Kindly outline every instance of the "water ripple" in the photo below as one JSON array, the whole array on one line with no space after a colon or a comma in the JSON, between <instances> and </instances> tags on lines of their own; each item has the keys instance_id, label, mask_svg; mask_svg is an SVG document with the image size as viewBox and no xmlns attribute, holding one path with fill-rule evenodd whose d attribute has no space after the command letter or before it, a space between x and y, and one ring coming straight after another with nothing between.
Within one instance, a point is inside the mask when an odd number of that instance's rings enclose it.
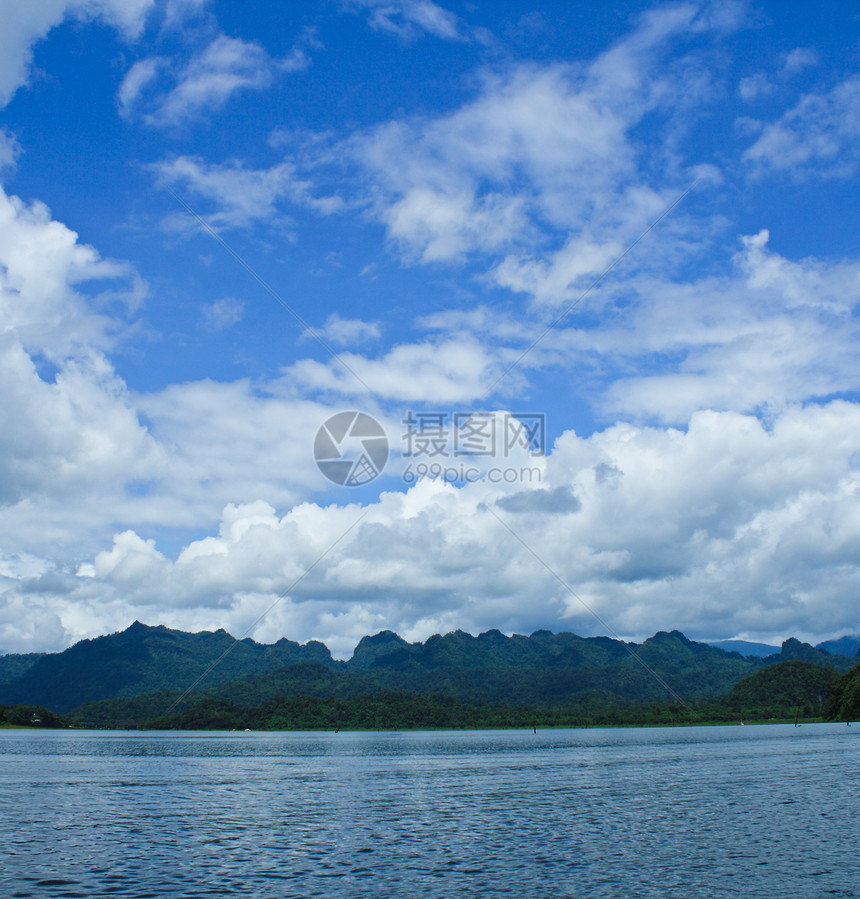
<instances>
[{"instance_id":1,"label":"water ripple","mask_svg":"<svg viewBox=\"0 0 860 899\"><path fill-rule=\"evenodd\" d=\"M859 741L836 726L747 728L699 728L525 732L354 734L145 734L10 731L0 734L0 885L3 895L18 897L267 897L453 896L644 897L859 896L860 866L855 853Z\"/></svg>"}]
</instances>

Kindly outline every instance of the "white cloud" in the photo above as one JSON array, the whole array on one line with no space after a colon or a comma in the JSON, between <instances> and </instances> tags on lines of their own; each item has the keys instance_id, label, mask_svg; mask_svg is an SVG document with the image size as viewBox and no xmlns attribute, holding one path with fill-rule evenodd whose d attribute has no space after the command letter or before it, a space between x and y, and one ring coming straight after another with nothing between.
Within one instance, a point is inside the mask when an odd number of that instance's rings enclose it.
<instances>
[{"instance_id":1,"label":"white cloud","mask_svg":"<svg viewBox=\"0 0 860 899\"><path fill-rule=\"evenodd\" d=\"M358 319L351 319L342 317L336 313L332 313L327 318L323 327L314 329L314 335L307 331L304 337L322 337L326 342L342 347L364 343L377 339L381 336L381 329L378 322L369 322Z\"/></svg>"},{"instance_id":2,"label":"white cloud","mask_svg":"<svg viewBox=\"0 0 860 899\"><path fill-rule=\"evenodd\" d=\"M368 10L370 27L375 30L384 31L395 35L402 39L412 39L422 32L446 40L466 40L465 28L456 15L430 0L353 0L354 6Z\"/></svg>"},{"instance_id":3,"label":"white cloud","mask_svg":"<svg viewBox=\"0 0 860 899\"><path fill-rule=\"evenodd\" d=\"M100 258L92 247L79 243L77 234L51 218L49 210L41 203L26 204L0 190L0 328L8 333L13 331L24 346L57 361L74 354L80 349L105 348L111 345L116 325L107 315L94 312L92 303L75 290L75 286L85 282L127 280L133 276L127 265ZM130 304L139 298L140 286L132 285L126 296Z\"/></svg>"},{"instance_id":4,"label":"white cloud","mask_svg":"<svg viewBox=\"0 0 860 899\"><path fill-rule=\"evenodd\" d=\"M860 263L825 263L810 259L794 263L767 248L768 232L744 238L742 251L736 255L734 272L685 284L639 277L634 285L622 285L617 291L623 307L606 309L614 324L591 331L572 331L560 338L560 346L596 354L604 368L614 356L619 368L601 405L604 414L651 418L683 424L696 409L774 410L795 402L802 402L860 389L854 359L858 330L854 315L860 296Z\"/></svg>"},{"instance_id":5,"label":"white cloud","mask_svg":"<svg viewBox=\"0 0 860 899\"><path fill-rule=\"evenodd\" d=\"M126 39L132 40L140 33L149 12L154 8L155 0L40 0L36 2L22 2L18 0L0 0L0 18L4 22L0 33L0 109L9 102L19 88L27 83L33 58L32 46L68 17L101 19L116 27Z\"/></svg>"},{"instance_id":6,"label":"white cloud","mask_svg":"<svg viewBox=\"0 0 860 899\"><path fill-rule=\"evenodd\" d=\"M168 560L156 550L152 540L143 540L132 531L126 531L115 536L112 549L100 552L95 557L93 564L93 577L111 584L125 591L135 591L144 583L156 581L167 573L169 566Z\"/></svg>"},{"instance_id":7,"label":"white cloud","mask_svg":"<svg viewBox=\"0 0 860 899\"><path fill-rule=\"evenodd\" d=\"M202 15L211 0L167 0L164 17L164 28L169 29L180 29L189 22Z\"/></svg>"},{"instance_id":8,"label":"white cloud","mask_svg":"<svg viewBox=\"0 0 860 899\"><path fill-rule=\"evenodd\" d=\"M213 330L225 330L238 323L243 318L245 306L244 302L232 297L224 297L202 308L205 326Z\"/></svg>"},{"instance_id":9,"label":"white cloud","mask_svg":"<svg viewBox=\"0 0 860 899\"><path fill-rule=\"evenodd\" d=\"M598 416L663 425L615 424L585 439L567 431L544 463L541 482L455 488L424 482L407 492L383 493L357 528L254 632L263 639L319 637L344 653L366 632L391 627L414 639L454 627L526 630L546 626L602 631L491 515L492 507L619 631L633 637L676 625L703 637L817 635L857 628L845 599L858 588L857 450L860 406L842 401L801 408L802 404L856 391L858 263L789 259L770 249L766 232L744 238L733 264L684 282L659 260L686 252L686 238L669 231L653 265L621 272L592 296L579 325L553 331L523 362L523 371L554 366L594 397ZM129 267L102 258L41 206L0 194L0 420L14 424L0 430L0 648L40 649L125 626L135 617L192 629L223 626L238 634L358 519L361 510L348 493L326 506L304 501L329 487L311 458L314 433L345 396L369 404L364 387L333 361L299 360L274 383L195 381L140 395L129 391L108 360L126 320L99 285L119 285L132 301L141 294ZM475 283L528 295L543 316L579 295L691 179L675 155L678 123L710 89L696 50L667 61L663 50L707 29L736 27L738 9L722 4L698 14L694 5L666 6L641 17L633 33L591 63L520 66L483 75L473 98L455 111L390 122L334 147L361 164L368 208L406 258L442 264L484 253ZM521 324L487 300L480 308L439 311L418 321L430 336L342 357L379 399L370 411L389 425L395 402L463 406L477 399L539 330L539 324ZM204 116L243 92L270 87L279 72L308 64L301 46L278 62L261 45L221 36L186 63L151 55L131 67L116 98L123 113L173 125ZM288 204L326 214L344 208L339 197L318 196L289 161L266 169L183 154L154 166L161 184L177 187L219 229L288 223ZM828 93L812 95L765 130L748 159L762 167L817 165L836 175L856 165L853 80ZM456 39L467 37L464 24L436 4L392 1L369 8L376 28ZM31 43L76 7L58 2L44 21L25 11L0 70L0 88L23 83ZM334 346L354 346L381 336L378 322L331 315L320 330ZM148 4L100 3L87 8L133 34ZM243 316L242 301L225 296L199 309L209 328L229 328ZM667 121L659 154L644 154L640 126L648 115ZM815 60L798 49L773 76L775 85ZM0 137L0 164L14 162L14 138ZM179 20L203 7L188 1L171 6ZM525 375L518 368L502 386L515 393ZM329 138L317 136L314 150L332 150Z\"/></svg>"},{"instance_id":10,"label":"white cloud","mask_svg":"<svg viewBox=\"0 0 860 899\"><path fill-rule=\"evenodd\" d=\"M146 87L151 84L158 74L170 61L162 57L149 57L135 63L126 74L117 92L117 97L120 113L125 117L129 117L139 97Z\"/></svg>"},{"instance_id":11,"label":"white cloud","mask_svg":"<svg viewBox=\"0 0 860 899\"><path fill-rule=\"evenodd\" d=\"M131 67L119 89L118 100L122 113L127 116L141 112L149 124L160 126L174 126L201 118L220 109L237 94L244 91L259 91L270 87L279 73L306 69L310 62L305 46L317 44L311 33L307 33L296 44L288 55L281 59L273 59L261 44L220 34L182 67L177 59L170 60L159 57L148 57L137 62ZM178 70L174 85L165 92L165 78Z\"/></svg>"},{"instance_id":12,"label":"white cloud","mask_svg":"<svg viewBox=\"0 0 860 899\"><path fill-rule=\"evenodd\" d=\"M310 183L299 179L292 164L284 162L267 169L248 169L240 162L231 162L220 165L208 164L198 157L181 156L152 166L161 184L184 186L216 208L214 212L203 212L203 216L212 228L246 228L258 221L274 224L288 222L277 210L279 200L286 200L324 215L339 211L343 204L339 197L317 197L312 195ZM168 220L167 224L182 229L198 226L185 215L178 215Z\"/></svg>"},{"instance_id":13,"label":"white cloud","mask_svg":"<svg viewBox=\"0 0 860 899\"><path fill-rule=\"evenodd\" d=\"M828 177L848 177L857 171L860 153L860 76L855 75L843 81L827 93L813 93L805 95L796 106L785 113L776 122L766 125L761 135L744 153L744 159L760 171L769 170L788 173L797 178Z\"/></svg>"},{"instance_id":14,"label":"white cloud","mask_svg":"<svg viewBox=\"0 0 860 899\"><path fill-rule=\"evenodd\" d=\"M324 639L337 652L348 653L362 634L389 627L415 640L454 627L528 632L541 625L593 634L605 630L499 523L489 506L619 633L641 638L660 628L678 627L696 637L730 637L740 633L776 641L791 634L814 636L856 629L856 609L844 600L860 589L857 445L860 406L836 401L826 406L786 409L767 430L754 418L733 413L696 413L685 432L618 425L584 439L565 432L547 460L544 483L504 487L481 483L457 489L426 480L405 493L383 493L339 545L333 547L363 512L346 494L341 505L300 504L281 516L266 502L226 506L218 532L190 543L171 559L131 531L117 534L111 547L94 556L89 578L55 577L51 589L46 575L9 581L7 608L14 608L25 587L40 598L40 616L66 641L139 617L191 629L219 627L240 633L328 549L328 555L254 632L258 638ZM34 639L10 621L0 620L4 646L27 649ZM88 623L69 614L74 607L94 617Z\"/></svg>"},{"instance_id":15,"label":"white cloud","mask_svg":"<svg viewBox=\"0 0 860 899\"><path fill-rule=\"evenodd\" d=\"M392 239L408 253L428 261L455 259L474 250L498 251L534 237L532 217L549 218L557 225L575 225L586 210L592 211L596 192L613 184L622 171L630 172L630 152L624 137L624 124L611 110L593 103L577 89L573 73L559 67L549 70L521 69L503 79L490 79L479 98L454 114L438 120L387 124L358 144L360 158L383 190L377 210Z\"/></svg>"},{"instance_id":16,"label":"white cloud","mask_svg":"<svg viewBox=\"0 0 860 899\"><path fill-rule=\"evenodd\" d=\"M15 422L14 428L5 429L0 442L0 496L5 503L37 505L47 496L71 504L86 496L113 490L126 481L147 473L152 464L154 449L131 406L122 384L102 357L94 356L90 360L66 361L50 383L41 379L31 359L10 333L6 332L0 339L0 381L3 385L0 418L6 422ZM59 520L53 530L61 530L68 522Z\"/></svg>"},{"instance_id":17,"label":"white cloud","mask_svg":"<svg viewBox=\"0 0 860 899\"><path fill-rule=\"evenodd\" d=\"M497 353L492 353L471 335L454 336L417 343L396 345L383 356L371 358L353 353L341 353L338 360L322 363L310 359L300 360L284 370L283 384L317 393L353 396L371 395L382 399L412 402L443 403L465 402L479 397L500 373L504 357ZM510 387L518 383L516 377L512 377Z\"/></svg>"},{"instance_id":18,"label":"white cloud","mask_svg":"<svg viewBox=\"0 0 860 899\"><path fill-rule=\"evenodd\" d=\"M79 243L76 234L50 218L48 210L39 203L27 205L0 191L0 419L7 424L0 432L0 496L5 506L0 527L4 546L26 551L73 539L76 523L93 515L96 504L128 481L146 475L158 455L131 406L127 391L103 353L113 346L124 321L93 310L98 302L81 291L92 282L115 278L135 292L135 275L125 266L101 259L93 248ZM42 519L43 503L53 504L52 515Z\"/></svg>"},{"instance_id":19,"label":"white cloud","mask_svg":"<svg viewBox=\"0 0 860 899\"><path fill-rule=\"evenodd\" d=\"M504 342L516 342L523 339L531 339L531 327L519 318L507 314L496 308L483 305L466 309L452 309L421 316L416 319L416 325L431 332L467 333L485 335Z\"/></svg>"},{"instance_id":20,"label":"white cloud","mask_svg":"<svg viewBox=\"0 0 860 899\"><path fill-rule=\"evenodd\" d=\"M262 639L317 637L345 654L365 632L391 627L413 639L455 627L528 631L546 624L588 632L602 631L485 509L489 503L621 634L642 637L660 627L680 627L699 637L825 635L855 627L843 598L858 589L856 440L860 407L843 401L805 408L785 407L792 399L853 384L856 337L850 323L858 291L858 265L788 260L770 250L764 233L744 239L734 273L681 285L642 279L623 326L559 333L557 345L599 351L604 362L679 354L689 361L658 391L647 377L619 384L627 410L689 423L686 431L618 424L584 439L567 432L542 466L542 482L451 488L425 481L407 493L384 493L356 529L254 632ZM182 384L149 395L130 395L96 347L110 344L109 330L76 285L119 271L38 206L5 197L0 218L0 257L4 265L1 418L17 426L3 431L0 536L9 560L0 571L0 644L6 649L60 648L73 640L125 626L135 618L192 629L223 626L239 634L359 517L357 506L300 503L322 481L311 456L313 435L332 407L292 398L297 388L361 394L333 364L297 363L267 395L246 382ZM512 322L486 309L435 314L423 323L442 332L424 343L399 345L375 359L349 354L345 359L380 396L399 400L460 403L479 396L503 358L456 328L469 328L501 344L517 335ZM748 415L688 411L724 397L734 408L778 398L769 429ZM211 532L168 554L146 532L165 523ZM51 381L41 377L21 337L33 353L51 351L59 365ZM691 374L702 378L687 398L681 395ZM112 541L107 533L112 520L125 522Z\"/></svg>"},{"instance_id":21,"label":"white cloud","mask_svg":"<svg viewBox=\"0 0 860 899\"><path fill-rule=\"evenodd\" d=\"M96 17L101 18L118 29L129 41L138 37L143 29L148 15L156 8L156 0L78 0L78 2L71 4L70 8L77 16L85 18Z\"/></svg>"},{"instance_id":22,"label":"white cloud","mask_svg":"<svg viewBox=\"0 0 860 899\"><path fill-rule=\"evenodd\" d=\"M819 60L818 54L810 48L799 47L785 54L781 67L771 75L764 72L757 72L740 80L738 88L739 95L744 102L752 103L766 97L770 96L805 69L815 66Z\"/></svg>"},{"instance_id":23,"label":"white cloud","mask_svg":"<svg viewBox=\"0 0 860 899\"><path fill-rule=\"evenodd\" d=\"M259 90L269 86L272 79L272 62L265 50L258 44L220 35L205 50L191 61L179 78L179 82L161 103L155 118L160 123L175 124L210 110L216 110L225 104L234 93L241 90Z\"/></svg>"},{"instance_id":24,"label":"white cloud","mask_svg":"<svg viewBox=\"0 0 860 899\"><path fill-rule=\"evenodd\" d=\"M710 91L707 73L690 58L667 59L670 45L717 25L690 5L663 8L642 16L632 34L589 63L518 66L484 74L475 97L451 113L390 122L352 140L349 149L358 160L371 186L367 193L375 216L385 224L389 238L408 261L457 262L474 253L505 261L497 272L517 290L526 289L556 303L567 297L563 259L577 245L598 247L600 254L633 240L694 178L680 170L668 147L666 158L651 157L643 168L633 131L648 113L679 120L668 129L687 127L697 102ZM661 191L644 186L645 169L659 170L664 164L669 174ZM541 265L550 282L535 283ZM537 257L556 256L556 262L534 263Z\"/></svg>"},{"instance_id":25,"label":"white cloud","mask_svg":"<svg viewBox=\"0 0 860 899\"><path fill-rule=\"evenodd\" d=\"M5 169L13 169L21 152L21 148L14 135L6 129L0 129L0 174Z\"/></svg>"},{"instance_id":26,"label":"white cloud","mask_svg":"<svg viewBox=\"0 0 860 899\"><path fill-rule=\"evenodd\" d=\"M753 102L772 93L775 88L773 84L765 73L759 72L741 79L738 89L741 99L746 102Z\"/></svg>"},{"instance_id":27,"label":"white cloud","mask_svg":"<svg viewBox=\"0 0 860 899\"><path fill-rule=\"evenodd\" d=\"M314 464L311 450L315 432L333 410L325 405L289 396L283 397L255 389L246 381L223 383L206 380L171 386L156 393L136 396L136 406L149 423L150 431L166 456L144 505L153 522L170 521L181 527L193 527L216 516L225 503L260 497L282 509L309 492L328 486Z\"/></svg>"},{"instance_id":28,"label":"white cloud","mask_svg":"<svg viewBox=\"0 0 860 899\"><path fill-rule=\"evenodd\" d=\"M492 277L496 283L513 291L530 294L537 304L543 306L555 306L572 299L591 283L624 251L618 243L596 244L581 235L570 240L547 260L526 258L507 257L493 270Z\"/></svg>"},{"instance_id":29,"label":"white cloud","mask_svg":"<svg viewBox=\"0 0 860 899\"><path fill-rule=\"evenodd\" d=\"M789 52L786 56L783 66L783 73L789 76L795 75L807 68L817 65L819 61L818 53L813 48L799 47Z\"/></svg>"},{"instance_id":30,"label":"white cloud","mask_svg":"<svg viewBox=\"0 0 860 899\"><path fill-rule=\"evenodd\" d=\"M674 280L663 271L620 273L591 293L570 317L547 333L523 358L522 353L545 331L545 318L526 323L501 310L486 307L439 312L415 321L432 335L420 342L400 344L375 357L350 353L341 356L356 378L335 361L300 360L285 371L284 382L293 389L360 397L369 385L375 395L390 400L436 403L470 402L482 396L514 361L518 364L498 385L505 395L515 394L536 371L552 369L590 402L603 421L618 417L683 425L700 408L773 414L792 403L815 401L860 390L855 358L860 331L855 320L860 294L860 264L856 261L791 260L769 249L767 230L740 240L741 249L720 273L689 280ZM555 311L557 301L575 299L612 256L611 251L574 244L548 263L535 260L528 265L500 267L491 275L498 284L528 292Z\"/></svg>"},{"instance_id":31,"label":"white cloud","mask_svg":"<svg viewBox=\"0 0 860 899\"><path fill-rule=\"evenodd\" d=\"M202 522L213 522L226 503L257 495L284 507L326 483L315 467L310 449L316 428L332 411L323 405L267 395L244 383L192 382L145 395L132 395L107 358L126 324L122 312L100 295L85 291L107 278L134 292L135 274L126 266L103 259L38 203L27 205L0 192L0 422L0 544L7 555L51 553L77 570L82 548L103 537L113 521L124 521L131 527L199 527ZM225 298L208 309L211 325L225 326L242 312L239 302Z\"/></svg>"}]
</instances>

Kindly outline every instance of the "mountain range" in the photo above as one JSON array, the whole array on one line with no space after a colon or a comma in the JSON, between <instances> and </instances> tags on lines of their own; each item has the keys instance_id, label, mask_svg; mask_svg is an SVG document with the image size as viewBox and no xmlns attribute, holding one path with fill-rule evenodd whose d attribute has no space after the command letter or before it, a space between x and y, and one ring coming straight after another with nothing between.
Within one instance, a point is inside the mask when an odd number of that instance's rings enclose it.
<instances>
[{"instance_id":1,"label":"mountain range","mask_svg":"<svg viewBox=\"0 0 860 899\"><path fill-rule=\"evenodd\" d=\"M789 638L777 651L765 656L746 655L688 639L678 631L660 632L640 644L540 630L528 636L507 636L494 629L476 636L457 631L411 644L389 630L361 639L349 661L334 660L326 645L313 641L303 645L286 639L268 645L234 638L225 631L190 633L136 622L123 632L80 642L60 653L0 656L0 704L39 706L93 724L140 723L205 700L249 708L290 697L310 697L347 702L382 691L440 697L466 704L541 709L608 707L616 704L674 702L729 696L738 683L767 667L795 661L826 670L825 675L804 669L808 692L825 679L850 671L858 659ZM852 649L851 637L834 645ZM772 691L779 678L762 681Z\"/></svg>"}]
</instances>

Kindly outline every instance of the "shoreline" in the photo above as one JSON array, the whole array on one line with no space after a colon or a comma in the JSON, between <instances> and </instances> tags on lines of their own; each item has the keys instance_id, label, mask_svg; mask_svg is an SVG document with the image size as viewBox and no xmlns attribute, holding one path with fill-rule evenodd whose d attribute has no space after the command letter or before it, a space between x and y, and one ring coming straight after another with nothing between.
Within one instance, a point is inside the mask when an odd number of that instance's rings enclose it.
<instances>
[{"instance_id":1,"label":"shoreline","mask_svg":"<svg viewBox=\"0 0 860 899\"><path fill-rule=\"evenodd\" d=\"M719 721L632 724L560 725L537 726L537 728L504 726L492 727L417 727L319 728L271 728L249 729L199 728L189 729L173 728L167 729L132 727L87 727L74 725L67 727L34 727L23 725L0 725L0 730L13 730L63 732L71 731L94 733L156 734L288 734L391 733L424 733L537 732L604 730L650 730L662 728L734 727L749 726L775 726L795 724L794 718L784 717L733 722ZM845 725L845 722L825 720L821 718L805 718L798 721L796 726L825 724Z\"/></svg>"}]
</instances>

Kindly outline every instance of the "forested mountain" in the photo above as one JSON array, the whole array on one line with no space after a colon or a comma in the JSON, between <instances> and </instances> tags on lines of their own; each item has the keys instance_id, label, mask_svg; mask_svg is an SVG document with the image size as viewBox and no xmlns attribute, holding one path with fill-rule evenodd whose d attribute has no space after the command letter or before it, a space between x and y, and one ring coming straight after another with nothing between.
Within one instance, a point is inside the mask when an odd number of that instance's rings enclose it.
<instances>
[{"instance_id":1,"label":"forested mountain","mask_svg":"<svg viewBox=\"0 0 860 899\"><path fill-rule=\"evenodd\" d=\"M831 653L825 650L789 637L782 645L779 657L771 656L767 657L765 661L772 660L779 661L789 659L795 659L812 662L822 665L827 665L843 672L849 670L856 663L856 659L849 657Z\"/></svg>"},{"instance_id":2,"label":"forested mountain","mask_svg":"<svg viewBox=\"0 0 860 899\"><path fill-rule=\"evenodd\" d=\"M50 710L41 707L29 705L18 705L10 706L0 705L0 728L12 727L17 728L24 727L57 728L68 727L69 723Z\"/></svg>"},{"instance_id":3,"label":"forested mountain","mask_svg":"<svg viewBox=\"0 0 860 899\"><path fill-rule=\"evenodd\" d=\"M839 675L833 668L794 658L790 658L764 668L738 682L727 695L727 705L738 710L740 716L744 717L752 711L774 717L783 717L798 712L803 716L820 716L824 714L833 686Z\"/></svg>"},{"instance_id":4,"label":"forested mountain","mask_svg":"<svg viewBox=\"0 0 860 899\"><path fill-rule=\"evenodd\" d=\"M46 654L44 653L28 653L26 654L12 654L0 655L0 685L9 683L21 677L40 659Z\"/></svg>"},{"instance_id":5,"label":"forested mountain","mask_svg":"<svg viewBox=\"0 0 860 899\"><path fill-rule=\"evenodd\" d=\"M725 640L723 641L712 641L708 644L728 652L737 652L744 656L765 657L779 651L777 646L769 644L739 640Z\"/></svg>"},{"instance_id":6,"label":"forested mountain","mask_svg":"<svg viewBox=\"0 0 860 899\"><path fill-rule=\"evenodd\" d=\"M831 691L831 696L827 711L827 717L833 720L857 722L860 718L860 662L855 667L834 682Z\"/></svg>"},{"instance_id":7,"label":"forested mountain","mask_svg":"<svg viewBox=\"0 0 860 899\"><path fill-rule=\"evenodd\" d=\"M831 654L837 654L850 657L856 657L860 656L860 635L847 635L838 639L826 641L818 644L816 648L824 650Z\"/></svg>"},{"instance_id":8,"label":"forested mountain","mask_svg":"<svg viewBox=\"0 0 860 899\"><path fill-rule=\"evenodd\" d=\"M182 697L179 711L205 699L251 709L292 696L347 701L385 691L447 698L474 707L481 705L536 709L593 708L633 703L662 703L727 696L736 684L759 670L791 659L823 666L832 673L849 670L855 661L793 640L786 641L779 652L764 658L747 657L690 640L678 631L660 632L638 645L602 637L587 638L542 630L529 635L506 636L495 629L476 636L457 631L411 644L388 630L361 640L349 661L335 661L323 643L300 644L284 639L268 646L249 639L237 641L223 630L193 634L135 623L124 632L81 642L63 652L39 657L0 690L0 703L40 705L94 724L133 723L162 716Z\"/></svg>"},{"instance_id":9,"label":"forested mountain","mask_svg":"<svg viewBox=\"0 0 860 899\"><path fill-rule=\"evenodd\" d=\"M615 701L621 698L638 701L664 700L675 696L707 696L726 692L737 680L754 670L756 663L687 638L679 632L661 632L638 645L604 637L584 638L568 633L556 634L543 630L528 636L507 637L495 630L474 637L460 631L430 638L424 643L409 644L388 631L362 640L346 667L379 686L419 693L439 693L467 701L550 707L574 701L583 702Z\"/></svg>"},{"instance_id":10,"label":"forested mountain","mask_svg":"<svg viewBox=\"0 0 860 899\"><path fill-rule=\"evenodd\" d=\"M328 649L321 643L313 642L303 645L284 639L272 645L259 644L249 639L238 642L224 630L191 634L161 626L152 627L136 622L123 632L80 642L60 653L42 655L21 675L0 687L0 704L41 704L62 714L86 702L115 697L133 696L165 688L188 688L213 665L205 680L209 686L297 662L310 661L332 662Z\"/></svg>"}]
</instances>

